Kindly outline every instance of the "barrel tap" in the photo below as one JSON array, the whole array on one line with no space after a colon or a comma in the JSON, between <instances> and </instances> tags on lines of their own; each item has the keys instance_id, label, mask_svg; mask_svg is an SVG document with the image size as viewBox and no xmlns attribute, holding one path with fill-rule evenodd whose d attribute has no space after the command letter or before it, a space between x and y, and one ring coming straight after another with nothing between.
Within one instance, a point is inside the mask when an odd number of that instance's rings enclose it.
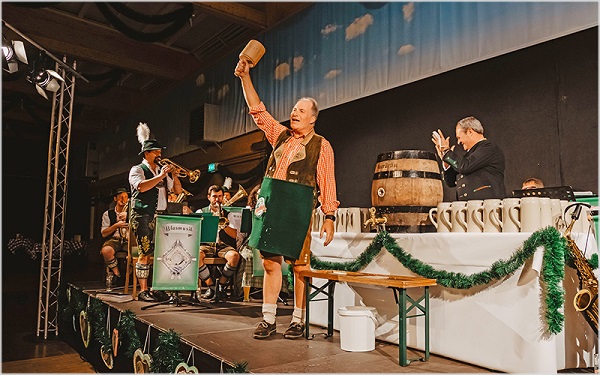
<instances>
[{"instance_id":1,"label":"barrel tap","mask_svg":"<svg viewBox=\"0 0 600 375\"><path fill-rule=\"evenodd\" d=\"M363 225L363 226L367 227L368 225L371 229L374 226L376 226L378 232L381 231L385 231L385 225L387 222L387 217L384 216L380 217L376 217L376 211L375 207L371 207L369 210L370 216L370 218L365 221Z\"/></svg>"}]
</instances>

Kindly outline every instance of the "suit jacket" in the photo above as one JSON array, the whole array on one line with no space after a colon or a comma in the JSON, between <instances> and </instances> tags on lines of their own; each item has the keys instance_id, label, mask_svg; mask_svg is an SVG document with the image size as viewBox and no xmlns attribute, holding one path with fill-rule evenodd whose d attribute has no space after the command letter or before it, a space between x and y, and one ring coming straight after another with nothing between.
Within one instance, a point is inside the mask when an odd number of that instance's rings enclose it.
<instances>
[{"instance_id":1,"label":"suit jacket","mask_svg":"<svg viewBox=\"0 0 600 375\"><path fill-rule=\"evenodd\" d=\"M444 180L449 187L456 187L457 199L463 201L481 199L502 199L506 197L504 181L505 158L501 149L491 142L487 140L483 140L475 144L462 158L454 151L445 152L443 160L451 166L443 174Z\"/></svg>"}]
</instances>

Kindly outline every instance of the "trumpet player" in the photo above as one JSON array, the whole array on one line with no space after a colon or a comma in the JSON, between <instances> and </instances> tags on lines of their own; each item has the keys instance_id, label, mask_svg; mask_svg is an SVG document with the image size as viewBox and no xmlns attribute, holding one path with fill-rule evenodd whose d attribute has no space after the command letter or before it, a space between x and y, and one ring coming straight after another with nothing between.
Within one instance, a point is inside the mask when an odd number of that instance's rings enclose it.
<instances>
[{"instance_id":1,"label":"trumpet player","mask_svg":"<svg viewBox=\"0 0 600 375\"><path fill-rule=\"evenodd\" d=\"M218 294L227 282L236 271L239 262L240 256L236 248L237 230L231 222L218 230L217 241L215 244L200 244L199 268L199 277L209 287L201 297L208 300L218 299ZM204 213L211 213L215 216L222 217L223 191L222 186L216 185L211 185L208 190L208 195L209 205L196 211ZM218 281L216 286L210 276L210 272L203 260L207 257L218 257L225 258L227 262Z\"/></svg>"},{"instance_id":2,"label":"trumpet player","mask_svg":"<svg viewBox=\"0 0 600 375\"><path fill-rule=\"evenodd\" d=\"M124 281L120 274L118 266L118 262L115 256L116 252L123 251L127 251L128 244L126 234L128 226L127 219L127 212L126 208L129 198L128 191L124 188L118 188L113 195L113 199L115 203L115 207L105 211L102 216L101 229L101 234L105 241L100 252L103 257L105 263L109 270L108 272L112 272L115 278L115 285L119 286L124 285Z\"/></svg>"},{"instance_id":3,"label":"trumpet player","mask_svg":"<svg viewBox=\"0 0 600 375\"><path fill-rule=\"evenodd\" d=\"M132 210L131 225L136 237L139 250L139 256L135 271L140 285L140 292L137 296L139 300L150 302L167 299L166 293L162 291L155 291L151 293L148 288L148 278L150 269L149 256L154 252L154 232L156 215L164 212L167 207L167 193L171 190L178 194L183 191L180 180L177 176L175 167L170 164L166 164L161 167L156 163L162 152L162 147L156 139L150 139L150 130L145 123L140 123L137 128L137 136L142 148L139 154L144 156L141 163L132 167L129 174L129 179L132 195Z\"/></svg>"}]
</instances>

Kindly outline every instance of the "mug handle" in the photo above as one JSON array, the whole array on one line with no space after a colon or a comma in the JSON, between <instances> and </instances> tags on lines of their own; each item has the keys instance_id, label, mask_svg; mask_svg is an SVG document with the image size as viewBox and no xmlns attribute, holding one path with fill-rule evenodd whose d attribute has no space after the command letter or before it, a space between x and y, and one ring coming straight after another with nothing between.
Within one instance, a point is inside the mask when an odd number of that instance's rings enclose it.
<instances>
[{"instance_id":1,"label":"mug handle","mask_svg":"<svg viewBox=\"0 0 600 375\"><path fill-rule=\"evenodd\" d=\"M449 209L447 209L442 211L439 213L439 217L441 224L445 226L450 230L452 229L452 224L451 219L452 211Z\"/></svg>"},{"instance_id":2,"label":"mug handle","mask_svg":"<svg viewBox=\"0 0 600 375\"><path fill-rule=\"evenodd\" d=\"M463 227L467 232L467 224L465 219L463 219L463 215L466 219L467 211L466 207L465 207L456 212L456 217L457 221L461 227ZM464 215L461 214L465 213L464 214Z\"/></svg>"},{"instance_id":3,"label":"mug handle","mask_svg":"<svg viewBox=\"0 0 600 375\"><path fill-rule=\"evenodd\" d=\"M520 207L518 206L512 206L509 210L508 212L510 220L512 220L520 230L521 228L521 223L519 219L519 218L514 216L513 213L514 212L518 210L520 214Z\"/></svg>"},{"instance_id":4,"label":"mug handle","mask_svg":"<svg viewBox=\"0 0 600 375\"><path fill-rule=\"evenodd\" d=\"M483 217L483 206L481 206L472 212L473 216L473 219L477 226L483 230L484 226L484 224L483 220L480 219L480 215L477 213L481 212L481 217Z\"/></svg>"},{"instance_id":5,"label":"mug handle","mask_svg":"<svg viewBox=\"0 0 600 375\"><path fill-rule=\"evenodd\" d=\"M498 213L501 212L503 206L504 205L500 204L490 212L490 218L493 225L500 229L504 228L503 227L503 223L499 218L499 217Z\"/></svg>"},{"instance_id":6,"label":"mug handle","mask_svg":"<svg viewBox=\"0 0 600 375\"><path fill-rule=\"evenodd\" d=\"M431 222L435 227L436 228L438 228L438 221L433 219L433 214L435 211L436 215L436 220L437 218L437 207L434 207L430 209L428 215Z\"/></svg>"}]
</instances>

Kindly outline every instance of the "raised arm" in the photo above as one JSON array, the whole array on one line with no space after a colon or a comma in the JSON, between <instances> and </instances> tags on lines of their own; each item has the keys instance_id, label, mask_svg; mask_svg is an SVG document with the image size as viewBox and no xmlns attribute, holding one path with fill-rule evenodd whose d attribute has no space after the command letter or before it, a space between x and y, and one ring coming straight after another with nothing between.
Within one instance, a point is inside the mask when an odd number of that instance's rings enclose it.
<instances>
[{"instance_id":1,"label":"raised arm","mask_svg":"<svg viewBox=\"0 0 600 375\"><path fill-rule=\"evenodd\" d=\"M245 60L240 59L236 66L234 73L235 76L239 77L241 82L244 95L248 107L253 107L258 105L261 101L253 85L249 72L250 68L249 63Z\"/></svg>"}]
</instances>

